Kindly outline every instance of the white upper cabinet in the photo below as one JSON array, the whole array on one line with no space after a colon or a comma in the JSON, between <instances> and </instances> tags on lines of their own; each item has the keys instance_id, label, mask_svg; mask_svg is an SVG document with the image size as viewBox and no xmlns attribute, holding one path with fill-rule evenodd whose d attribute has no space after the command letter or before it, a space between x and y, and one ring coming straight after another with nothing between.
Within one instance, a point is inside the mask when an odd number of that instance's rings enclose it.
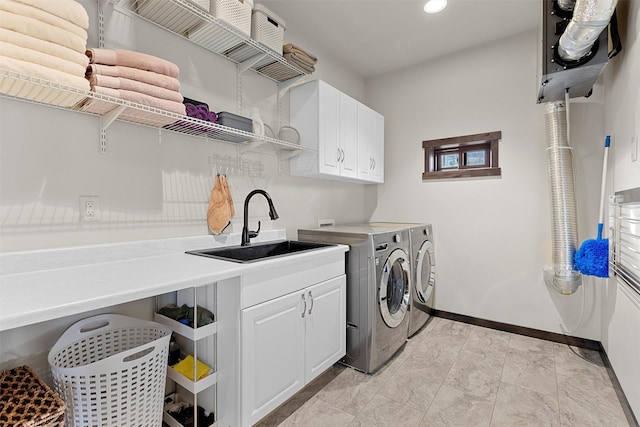
<instances>
[{"instance_id":1,"label":"white upper cabinet","mask_svg":"<svg viewBox=\"0 0 640 427\"><path fill-rule=\"evenodd\" d=\"M291 175L314 177L364 183L382 183L384 174L384 161L381 157L384 151L383 117L379 114L321 80L315 80L290 89L290 124L300 133L300 144L306 148L317 150L317 154L312 152L302 153L290 161Z\"/></svg>"},{"instance_id":2,"label":"white upper cabinet","mask_svg":"<svg viewBox=\"0 0 640 427\"><path fill-rule=\"evenodd\" d=\"M339 93L340 115L339 130L338 161L340 168L340 176L350 178L356 178L357 174L357 114L358 102L354 99L343 93Z\"/></svg>"},{"instance_id":3,"label":"white upper cabinet","mask_svg":"<svg viewBox=\"0 0 640 427\"><path fill-rule=\"evenodd\" d=\"M362 180L378 183L384 182L384 117L368 107L362 104L358 104L357 115L357 142L358 158L357 177Z\"/></svg>"}]
</instances>

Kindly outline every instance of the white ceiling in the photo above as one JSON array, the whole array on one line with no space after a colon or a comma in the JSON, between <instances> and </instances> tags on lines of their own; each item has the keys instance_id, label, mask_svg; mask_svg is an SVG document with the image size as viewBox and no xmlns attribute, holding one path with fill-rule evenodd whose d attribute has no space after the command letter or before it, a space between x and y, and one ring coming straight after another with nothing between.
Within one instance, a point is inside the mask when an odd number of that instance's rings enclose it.
<instances>
[{"instance_id":1,"label":"white ceiling","mask_svg":"<svg viewBox=\"0 0 640 427\"><path fill-rule=\"evenodd\" d=\"M541 0L450 0L446 10L436 14L427 14L422 11L425 0L257 0L274 11L290 27L295 26L296 31L313 40L322 51L331 53L338 60L348 65L366 78L412 65L457 51L536 28L540 20ZM285 32L285 40L296 42L288 39Z\"/></svg>"}]
</instances>

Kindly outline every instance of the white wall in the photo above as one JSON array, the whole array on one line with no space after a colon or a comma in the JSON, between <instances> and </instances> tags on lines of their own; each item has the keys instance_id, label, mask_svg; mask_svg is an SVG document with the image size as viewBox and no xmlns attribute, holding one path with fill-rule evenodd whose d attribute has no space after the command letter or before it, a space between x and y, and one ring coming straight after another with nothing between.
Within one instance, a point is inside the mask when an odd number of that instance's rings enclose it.
<instances>
[{"instance_id":1,"label":"white wall","mask_svg":"<svg viewBox=\"0 0 640 427\"><path fill-rule=\"evenodd\" d=\"M237 214L228 232L241 230L243 201L247 193L257 187L265 188L271 195L281 218L276 222L270 222L266 203L258 198L251 203L250 216L252 230L261 219L263 228L284 228L292 238L299 227L316 227L318 219L334 218L339 222L365 221L370 217L372 206L368 199L376 193L365 186L293 177L288 176L288 161L279 162L274 150L261 148L259 153L238 151L238 146L181 135L156 129L116 122L107 129L107 154L98 154L99 119L95 117L0 97L0 251L10 251L207 234L206 209L213 178L208 158L212 156L237 156L265 169L260 173L248 169L228 171ZM165 58L179 65L183 95L208 102L212 110L234 112L249 116L252 107L259 106L263 120L277 131L279 124L288 124L288 93L283 96L281 115L277 107L277 85L251 71L242 74L242 110L238 111L236 65L141 19L112 10L110 3L105 12L105 47L136 50ZM322 78L358 99L364 98L364 78L335 62L327 53L315 50L312 41L297 36L295 26L289 25L286 38L319 55L318 71L309 78ZM100 222L79 221L79 199L81 195L99 195ZM82 0L91 20L88 47L97 47L97 1ZM351 209L336 209L349 203Z\"/></svg>"},{"instance_id":2,"label":"white wall","mask_svg":"<svg viewBox=\"0 0 640 427\"><path fill-rule=\"evenodd\" d=\"M600 308L594 283L587 280L583 288L571 296L561 296L546 286L543 279L543 267L551 263L551 242L544 127L544 107L536 104L537 32L531 31L367 81L367 102L385 116L385 159L387 174L385 184L380 186L374 219L432 223L434 227L437 274L435 305L437 309L554 332L562 332L562 328L573 330L578 324L583 291L586 291L583 321L572 335L600 340ZM422 140L502 130L499 161L502 172L502 178L422 181L421 177L424 167ZM591 162L592 153L601 153L602 105L596 100L592 103L572 101L571 120L576 159L579 197L599 185L599 172L583 167ZM581 211L598 210L591 197L582 197ZM582 237L595 232L595 223L581 225Z\"/></svg>"},{"instance_id":3,"label":"white wall","mask_svg":"<svg viewBox=\"0 0 640 427\"><path fill-rule=\"evenodd\" d=\"M611 164L614 170L611 174L613 191L620 191L640 186L640 160L631 162L631 137L640 135L640 2L636 1L619 2L618 9L621 36L624 50L619 56L612 59L606 70L604 82L606 90L605 129L613 136ZM640 371L637 366L640 359L640 298L617 283L616 278L610 278L603 291L602 326L602 342L627 398L638 420L640 418Z\"/></svg>"}]
</instances>

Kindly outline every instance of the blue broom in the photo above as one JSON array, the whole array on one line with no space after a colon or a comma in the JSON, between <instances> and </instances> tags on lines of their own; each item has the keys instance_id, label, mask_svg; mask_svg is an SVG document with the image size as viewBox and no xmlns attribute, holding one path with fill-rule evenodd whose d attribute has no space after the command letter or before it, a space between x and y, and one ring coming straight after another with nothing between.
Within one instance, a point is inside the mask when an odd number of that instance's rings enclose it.
<instances>
[{"instance_id":1,"label":"blue broom","mask_svg":"<svg viewBox=\"0 0 640 427\"><path fill-rule=\"evenodd\" d=\"M608 134L605 139L605 144L603 168L601 187L600 209L599 218L597 239L592 239L584 241L581 246L575 254L574 258L575 268L583 274L588 275L605 278L609 277L608 267L609 239L602 239L604 212L604 201L606 188L606 181L608 154L608 150L610 146L610 137Z\"/></svg>"}]
</instances>

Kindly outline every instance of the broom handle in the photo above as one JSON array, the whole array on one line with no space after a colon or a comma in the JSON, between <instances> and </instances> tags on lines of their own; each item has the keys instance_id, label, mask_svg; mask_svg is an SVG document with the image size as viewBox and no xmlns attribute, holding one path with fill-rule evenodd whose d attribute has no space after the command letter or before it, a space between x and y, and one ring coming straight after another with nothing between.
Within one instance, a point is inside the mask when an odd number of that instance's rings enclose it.
<instances>
[{"instance_id":1,"label":"broom handle","mask_svg":"<svg viewBox=\"0 0 640 427\"><path fill-rule=\"evenodd\" d=\"M605 143L604 158L603 163L601 184L600 205L599 217L598 226L598 240L602 239L603 228L604 212L604 208L606 189L607 166L608 164L608 149L609 151L611 137L608 134L605 139Z\"/></svg>"}]
</instances>

